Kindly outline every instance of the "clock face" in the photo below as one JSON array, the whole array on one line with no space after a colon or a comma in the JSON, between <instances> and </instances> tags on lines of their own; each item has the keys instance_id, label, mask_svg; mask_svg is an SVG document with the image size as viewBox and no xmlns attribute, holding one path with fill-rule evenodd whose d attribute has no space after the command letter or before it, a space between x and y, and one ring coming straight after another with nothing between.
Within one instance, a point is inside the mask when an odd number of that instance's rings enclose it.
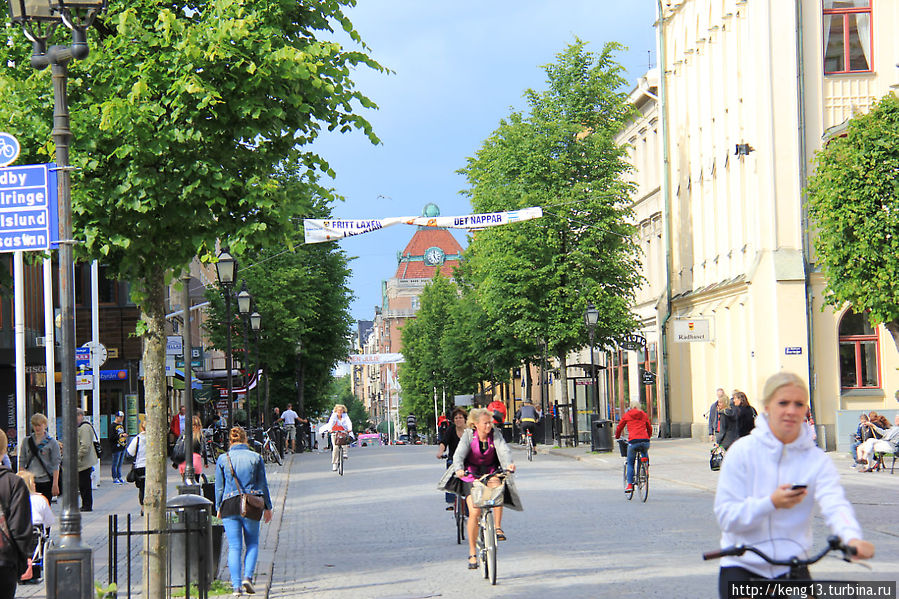
<instances>
[{"instance_id":1,"label":"clock face","mask_svg":"<svg viewBox=\"0 0 899 599\"><path fill-rule=\"evenodd\" d=\"M431 247L425 252L424 256L424 260L426 264L431 265L438 265L443 263L445 259L445 255L442 249L438 247Z\"/></svg>"}]
</instances>

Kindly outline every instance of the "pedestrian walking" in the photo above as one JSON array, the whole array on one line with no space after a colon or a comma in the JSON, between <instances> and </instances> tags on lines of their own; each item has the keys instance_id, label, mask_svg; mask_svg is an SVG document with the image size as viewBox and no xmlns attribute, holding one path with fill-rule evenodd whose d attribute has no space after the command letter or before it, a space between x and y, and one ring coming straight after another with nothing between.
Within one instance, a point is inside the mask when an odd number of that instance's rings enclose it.
<instances>
[{"instance_id":1,"label":"pedestrian walking","mask_svg":"<svg viewBox=\"0 0 899 599\"><path fill-rule=\"evenodd\" d=\"M78 407L76 414L77 422L78 481L81 500L81 512L92 512L92 494L91 475L95 465L99 464L99 455L94 444L97 439L95 431L92 425L84 419L84 411Z\"/></svg>"},{"instance_id":2,"label":"pedestrian walking","mask_svg":"<svg viewBox=\"0 0 899 599\"><path fill-rule=\"evenodd\" d=\"M126 451L134 459L133 468L133 476L129 474L129 479L134 478L129 481L134 483L138 490L138 498L141 509L141 515L143 515L144 494L145 488L146 460L146 423L144 419L139 422L139 434L132 439Z\"/></svg>"},{"instance_id":3,"label":"pedestrian walking","mask_svg":"<svg viewBox=\"0 0 899 599\"><path fill-rule=\"evenodd\" d=\"M48 419L44 414L36 413L31 417L32 432L19 447L18 466L20 470L27 470L34 476L36 489L50 502L52 497L60 495L59 482L59 470L61 463L61 451L58 442L47 434Z\"/></svg>"},{"instance_id":4,"label":"pedestrian walking","mask_svg":"<svg viewBox=\"0 0 899 599\"><path fill-rule=\"evenodd\" d=\"M2 512L0 520L0 599L14 599L19 578L27 569L27 553L32 537L32 520L30 495L24 480L14 474L7 467L0 467L0 508ZM8 440L6 433L0 428L0 459L7 454Z\"/></svg>"},{"instance_id":5,"label":"pedestrian walking","mask_svg":"<svg viewBox=\"0 0 899 599\"><path fill-rule=\"evenodd\" d=\"M128 443L128 436L123 423L125 414L121 411L118 411L115 416L111 438L112 442L112 454L111 475L114 484L124 484L125 482L121 473L121 468L123 461L126 447Z\"/></svg>"},{"instance_id":6,"label":"pedestrian walking","mask_svg":"<svg viewBox=\"0 0 899 599\"><path fill-rule=\"evenodd\" d=\"M281 419L285 426L286 440L289 444L291 453L296 453L296 444L297 424L299 417L297 413L293 410L293 406L289 403L286 410L281 415Z\"/></svg>"},{"instance_id":7,"label":"pedestrian walking","mask_svg":"<svg viewBox=\"0 0 899 599\"><path fill-rule=\"evenodd\" d=\"M718 388L716 391L716 400L711 405L707 414L708 418L708 433L710 442L714 442L719 429L718 412L726 407L727 403L727 397L723 388Z\"/></svg>"},{"instance_id":8,"label":"pedestrian walking","mask_svg":"<svg viewBox=\"0 0 899 599\"><path fill-rule=\"evenodd\" d=\"M233 427L229 434L229 451L218 458L216 465L215 488L215 504L218 516L223 522L229 546L228 563L234 596L241 596L243 592L255 594L253 581L258 553L261 520L242 508L246 503L241 496L252 495L262 498L264 506L261 519L268 523L272 517L272 505L262 456L249 449L247 435L242 427Z\"/></svg>"}]
</instances>

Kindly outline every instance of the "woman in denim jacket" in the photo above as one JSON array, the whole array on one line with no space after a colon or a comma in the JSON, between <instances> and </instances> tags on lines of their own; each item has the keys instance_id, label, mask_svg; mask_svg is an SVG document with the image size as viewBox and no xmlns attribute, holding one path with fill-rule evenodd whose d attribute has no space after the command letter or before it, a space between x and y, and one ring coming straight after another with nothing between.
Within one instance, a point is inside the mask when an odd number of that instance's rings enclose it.
<instances>
[{"instance_id":1,"label":"woman in denim jacket","mask_svg":"<svg viewBox=\"0 0 899 599\"><path fill-rule=\"evenodd\" d=\"M256 593L252 583L258 554L260 522L240 516L240 489L245 493L262 496L264 503L263 519L267 524L272 518L272 504L266 478L265 467L261 456L250 449L247 444L247 435L243 428L233 427L229 433L230 451L218 457L216 464L215 491L215 503L218 516L222 518L229 545L228 564L235 596L240 596L244 590L249 594ZM246 543L246 554L241 567L242 546ZM240 484L240 488L234 478L235 473Z\"/></svg>"}]
</instances>

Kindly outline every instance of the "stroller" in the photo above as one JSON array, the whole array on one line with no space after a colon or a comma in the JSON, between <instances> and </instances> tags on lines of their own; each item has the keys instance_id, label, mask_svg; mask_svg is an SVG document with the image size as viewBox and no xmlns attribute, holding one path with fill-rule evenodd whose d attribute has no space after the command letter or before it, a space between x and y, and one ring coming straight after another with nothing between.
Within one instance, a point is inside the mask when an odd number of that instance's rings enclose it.
<instances>
[{"instance_id":1,"label":"stroller","mask_svg":"<svg viewBox=\"0 0 899 599\"><path fill-rule=\"evenodd\" d=\"M32 549L29 567L23 575L21 581L24 584L40 582L43 578L44 574L44 563L46 552L51 545L50 534L50 530L42 525L34 525L33 529L31 545Z\"/></svg>"}]
</instances>

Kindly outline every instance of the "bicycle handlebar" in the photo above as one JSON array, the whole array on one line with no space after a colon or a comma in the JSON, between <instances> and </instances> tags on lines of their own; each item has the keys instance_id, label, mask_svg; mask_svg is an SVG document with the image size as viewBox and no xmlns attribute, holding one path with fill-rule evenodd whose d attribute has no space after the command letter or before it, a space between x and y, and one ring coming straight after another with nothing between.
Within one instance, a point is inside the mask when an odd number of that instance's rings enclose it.
<instances>
[{"instance_id":1,"label":"bicycle handlebar","mask_svg":"<svg viewBox=\"0 0 899 599\"><path fill-rule=\"evenodd\" d=\"M819 561L826 555L832 551L842 551L844 561L850 561L851 556L857 555L856 548L845 545L837 535L827 537L827 546L814 557L803 560L795 556L785 560L773 559L762 551L752 546L739 545L708 552L702 554L703 560L717 559L728 556L742 556L748 551L757 555L770 564L785 566L804 566L811 565Z\"/></svg>"}]
</instances>

